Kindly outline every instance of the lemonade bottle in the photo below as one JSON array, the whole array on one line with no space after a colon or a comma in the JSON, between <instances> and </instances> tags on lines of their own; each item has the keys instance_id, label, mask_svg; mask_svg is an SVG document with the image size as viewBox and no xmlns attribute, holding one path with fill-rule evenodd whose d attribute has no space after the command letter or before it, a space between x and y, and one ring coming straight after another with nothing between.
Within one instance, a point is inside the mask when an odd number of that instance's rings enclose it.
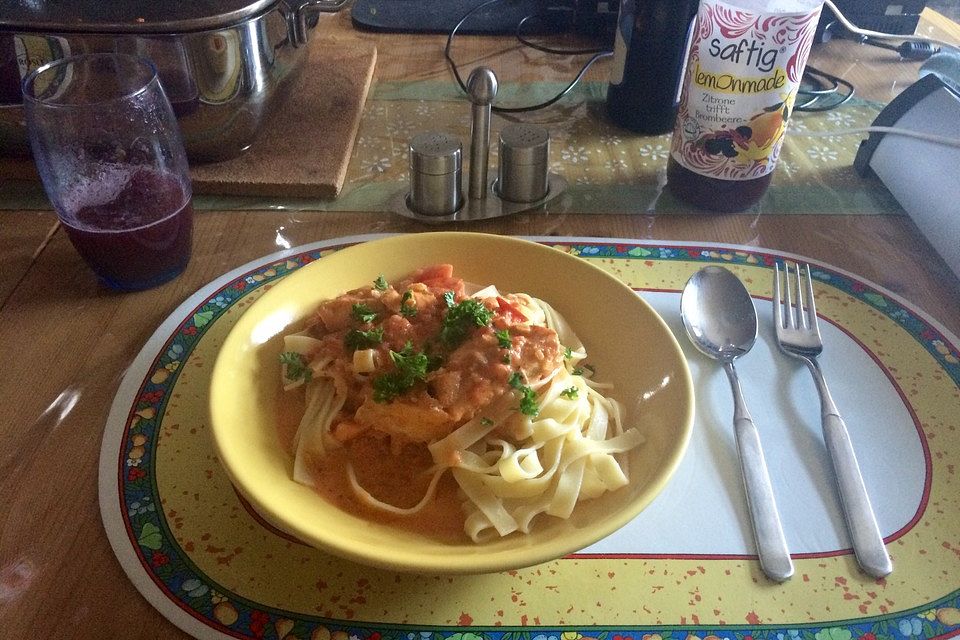
<instances>
[{"instance_id":1,"label":"lemonade bottle","mask_svg":"<svg viewBox=\"0 0 960 640\"><path fill-rule=\"evenodd\" d=\"M691 44L672 142L668 171L668 188L678 198L703 208L724 211L738 211L755 204L767 190L775 167L814 36L823 0L701 0Z\"/></svg>"}]
</instances>

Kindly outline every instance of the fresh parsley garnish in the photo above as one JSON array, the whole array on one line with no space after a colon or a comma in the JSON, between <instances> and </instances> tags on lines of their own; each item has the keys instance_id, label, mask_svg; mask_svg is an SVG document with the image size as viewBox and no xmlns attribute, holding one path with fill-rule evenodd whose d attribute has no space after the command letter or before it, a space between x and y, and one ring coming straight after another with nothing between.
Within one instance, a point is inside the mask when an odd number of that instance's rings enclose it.
<instances>
[{"instance_id":1,"label":"fresh parsley garnish","mask_svg":"<svg viewBox=\"0 0 960 640\"><path fill-rule=\"evenodd\" d=\"M346 334L344 342L347 348L353 350L365 349L374 347L382 342L384 333L382 328L379 327L368 331L363 331L355 329L351 330Z\"/></svg>"},{"instance_id":2,"label":"fresh parsley garnish","mask_svg":"<svg viewBox=\"0 0 960 640\"><path fill-rule=\"evenodd\" d=\"M452 291L448 291L443 294L443 298L447 308L452 308L455 303L455 293Z\"/></svg>"},{"instance_id":3,"label":"fresh parsley garnish","mask_svg":"<svg viewBox=\"0 0 960 640\"><path fill-rule=\"evenodd\" d=\"M352 306L352 314L353 318L362 323L369 323L373 322L377 319L377 315L369 306L364 303L354 303Z\"/></svg>"},{"instance_id":4,"label":"fresh parsley garnish","mask_svg":"<svg viewBox=\"0 0 960 640\"><path fill-rule=\"evenodd\" d=\"M567 359L571 359L573 354L572 350L570 347L566 347L564 353L564 358Z\"/></svg>"},{"instance_id":5,"label":"fresh parsley garnish","mask_svg":"<svg viewBox=\"0 0 960 640\"><path fill-rule=\"evenodd\" d=\"M396 370L376 376L373 381L373 399L377 402L388 402L413 387L417 382L425 379L428 372L430 362L428 356L422 352L414 352L412 345L409 340L400 352L390 351L390 356Z\"/></svg>"},{"instance_id":6,"label":"fresh parsley garnish","mask_svg":"<svg viewBox=\"0 0 960 640\"><path fill-rule=\"evenodd\" d=\"M530 416L536 416L539 412L539 407L535 392L530 387L526 386L521 390L522 397L521 397L519 409L522 414Z\"/></svg>"},{"instance_id":7,"label":"fresh parsley garnish","mask_svg":"<svg viewBox=\"0 0 960 640\"><path fill-rule=\"evenodd\" d=\"M498 341L500 348L507 349L511 348L512 344L510 334L508 329L504 329L495 331L495 335Z\"/></svg>"},{"instance_id":8,"label":"fresh parsley garnish","mask_svg":"<svg viewBox=\"0 0 960 640\"><path fill-rule=\"evenodd\" d=\"M523 381L521 374L515 371L508 379L508 384L513 388L519 391L521 395L519 409L524 415L535 416L539 413L539 406L537 402L535 392L527 385Z\"/></svg>"},{"instance_id":9,"label":"fresh parsley garnish","mask_svg":"<svg viewBox=\"0 0 960 640\"><path fill-rule=\"evenodd\" d=\"M484 426L491 426L495 423L494 422L493 420L487 417L483 417L480 421L480 424Z\"/></svg>"},{"instance_id":10,"label":"fresh parsley garnish","mask_svg":"<svg viewBox=\"0 0 960 640\"><path fill-rule=\"evenodd\" d=\"M376 290L380 291L384 291L388 288L388 284L382 273L374 281L373 285Z\"/></svg>"},{"instance_id":11,"label":"fresh parsley garnish","mask_svg":"<svg viewBox=\"0 0 960 640\"><path fill-rule=\"evenodd\" d=\"M284 352L280 354L280 360L281 364L286 365L285 376L287 380L294 382L302 379L306 382L310 381L312 377L312 371L309 367L306 359L302 354L295 352Z\"/></svg>"},{"instance_id":12,"label":"fresh parsley garnish","mask_svg":"<svg viewBox=\"0 0 960 640\"><path fill-rule=\"evenodd\" d=\"M584 376L587 371L592 375L595 374L595 368L587 363L586 365L580 366L575 367L571 372L573 375Z\"/></svg>"},{"instance_id":13,"label":"fresh parsley garnish","mask_svg":"<svg viewBox=\"0 0 960 640\"><path fill-rule=\"evenodd\" d=\"M561 391L560 395L572 400L578 398L578 387L572 386L562 391Z\"/></svg>"},{"instance_id":14,"label":"fresh parsley garnish","mask_svg":"<svg viewBox=\"0 0 960 640\"><path fill-rule=\"evenodd\" d=\"M408 290L402 295L400 306L400 313L406 317L412 317L416 315L418 311L414 301L412 291ZM409 305L408 302L414 303Z\"/></svg>"},{"instance_id":15,"label":"fresh parsley garnish","mask_svg":"<svg viewBox=\"0 0 960 640\"><path fill-rule=\"evenodd\" d=\"M439 337L442 344L449 348L454 348L463 342L467 337L470 328L488 326L493 316L493 312L485 307L480 301L472 298L467 298L449 308L444 317Z\"/></svg>"}]
</instances>

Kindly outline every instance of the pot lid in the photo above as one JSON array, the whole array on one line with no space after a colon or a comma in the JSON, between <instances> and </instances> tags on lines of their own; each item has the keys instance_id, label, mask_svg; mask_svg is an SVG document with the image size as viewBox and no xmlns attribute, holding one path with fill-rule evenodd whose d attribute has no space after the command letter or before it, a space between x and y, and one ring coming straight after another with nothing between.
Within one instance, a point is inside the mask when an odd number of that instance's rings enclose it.
<instances>
[{"instance_id":1,"label":"pot lid","mask_svg":"<svg viewBox=\"0 0 960 640\"><path fill-rule=\"evenodd\" d=\"M248 18L258 15L280 3L288 4L283 0L45 0L0 0L0 29L22 32L37 32L50 33L77 32L155 34L210 30L232 26Z\"/></svg>"}]
</instances>

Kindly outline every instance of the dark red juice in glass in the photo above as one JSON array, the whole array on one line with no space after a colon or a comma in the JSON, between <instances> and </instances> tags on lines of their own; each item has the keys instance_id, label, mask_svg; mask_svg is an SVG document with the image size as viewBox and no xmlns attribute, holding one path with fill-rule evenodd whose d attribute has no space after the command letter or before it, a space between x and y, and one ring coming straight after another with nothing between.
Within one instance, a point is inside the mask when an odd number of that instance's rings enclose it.
<instances>
[{"instance_id":1,"label":"dark red juice in glass","mask_svg":"<svg viewBox=\"0 0 960 640\"><path fill-rule=\"evenodd\" d=\"M189 191L175 175L158 172L150 168L121 166L108 169L101 178L79 187L70 199L71 211L61 212L61 219L72 242L77 250L108 287L124 290L137 290L156 286L180 274L186 266L191 255L193 210Z\"/></svg>"}]
</instances>

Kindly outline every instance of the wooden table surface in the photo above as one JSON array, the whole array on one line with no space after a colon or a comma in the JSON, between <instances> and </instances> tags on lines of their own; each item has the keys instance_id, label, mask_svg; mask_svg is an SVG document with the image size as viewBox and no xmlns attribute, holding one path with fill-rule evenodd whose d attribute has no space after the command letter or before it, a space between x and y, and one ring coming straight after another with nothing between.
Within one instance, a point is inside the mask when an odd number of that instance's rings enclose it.
<instances>
[{"instance_id":1,"label":"wooden table surface","mask_svg":"<svg viewBox=\"0 0 960 640\"><path fill-rule=\"evenodd\" d=\"M155 611L133 588L115 559L101 527L97 500L97 461L104 422L123 372L161 321L190 294L224 272L280 248L278 238L292 245L357 233L424 231L424 226L386 214L354 212L203 211L196 215L194 253L186 272L171 283L146 292L119 295L98 286L49 211L3 211L0 216L0 338L6 364L0 382L0 638L177 638L186 636ZM941 322L948 330L960 335L960 284L906 216L840 215L588 215L539 213L474 225L473 230L516 235L573 235L734 243L794 252L835 265L899 294ZM336 38L374 40L379 48L377 80L449 78L442 56L443 37L358 34L351 30L347 11L327 19ZM832 42L814 51L813 63L854 80L863 96L884 100L916 78L916 64L896 62L891 53L846 42ZM519 49L505 38L472 38L462 39L457 54L465 68L485 61L507 80L564 76L565 67L539 66L543 57Z\"/></svg>"}]
</instances>

